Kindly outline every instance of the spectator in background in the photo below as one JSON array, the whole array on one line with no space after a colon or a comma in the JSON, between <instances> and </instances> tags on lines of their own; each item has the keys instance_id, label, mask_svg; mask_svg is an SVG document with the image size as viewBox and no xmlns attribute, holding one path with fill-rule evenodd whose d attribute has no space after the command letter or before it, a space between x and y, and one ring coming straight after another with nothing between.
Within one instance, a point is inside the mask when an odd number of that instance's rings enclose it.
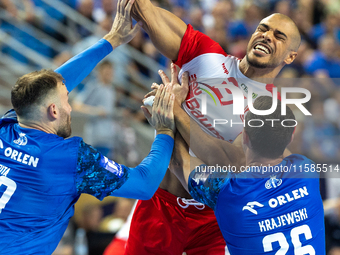
<instances>
[{"instance_id":1,"label":"spectator in background","mask_svg":"<svg viewBox=\"0 0 340 255\"><path fill-rule=\"evenodd\" d=\"M322 101L314 100L311 107L312 118L305 118L305 129L302 135L303 137L304 149L306 154L313 158L314 161L321 162L335 158L339 158L339 145L338 141L334 139L339 133L335 126L332 123L325 121L324 115L324 106Z\"/></svg>"},{"instance_id":2,"label":"spectator in background","mask_svg":"<svg viewBox=\"0 0 340 255\"><path fill-rule=\"evenodd\" d=\"M117 198L117 200L114 205L113 209L112 214L109 215L103 218L100 224L99 228L101 232L104 232L117 233L126 221L132 208L134 204L134 200L125 198Z\"/></svg>"},{"instance_id":3,"label":"spectator in background","mask_svg":"<svg viewBox=\"0 0 340 255\"><path fill-rule=\"evenodd\" d=\"M93 22L94 22L93 13L93 0L79 0L77 7L78 12ZM93 33L86 28L78 24L77 27L78 32L81 37L84 38L91 35Z\"/></svg>"},{"instance_id":4,"label":"spectator in background","mask_svg":"<svg viewBox=\"0 0 340 255\"><path fill-rule=\"evenodd\" d=\"M330 122L337 126L337 127L340 131L340 90L338 89L336 90L332 90L334 91L331 96L331 97L325 100L324 102L325 116L326 117L325 119Z\"/></svg>"},{"instance_id":5,"label":"spectator in background","mask_svg":"<svg viewBox=\"0 0 340 255\"><path fill-rule=\"evenodd\" d=\"M84 229L87 232L97 232L99 229L100 223L102 219L103 215L103 211L100 205L98 204L91 203L86 205L82 208L81 217L79 221L79 227Z\"/></svg>"},{"instance_id":6,"label":"spectator in background","mask_svg":"<svg viewBox=\"0 0 340 255\"><path fill-rule=\"evenodd\" d=\"M4 9L6 9L13 17L17 17L18 11L15 5L16 4L13 4L11 0L0 0L0 7L4 7Z\"/></svg>"},{"instance_id":7,"label":"spectator in background","mask_svg":"<svg viewBox=\"0 0 340 255\"><path fill-rule=\"evenodd\" d=\"M340 255L340 198L339 198L336 203L335 207L329 213L325 213L325 223L326 243L326 254L329 255Z\"/></svg>"},{"instance_id":8,"label":"spectator in background","mask_svg":"<svg viewBox=\"0 0 340 255\"><path fill-rule=\"evenodd\" d=\"M113 20L116 10L116 0L101 0L101 6L96 8L94 8L93 14L94 20L98 23L102 22L105 18L106 17L111 17Z\"/></svg>"},{"instance_id":9,"label":"spectator in background","mask_svg":"<svg viewBox=\"0 0 340 255\"><path fill-rule=\"evenodd\" d=\"M114 64L115 82L117 83L126 85L126 81L128 74L127 69L130 63L130 59L124 53L125 44L115 50L115 54L110 54L112 55L107 56L107 59ZM75 44L72 48L72 54L74 55L78 54L96 42L106 33L110 30L110 27L113 21L112 17L107 16L100 22L99 27L96 31L96 34L87 37Z\"/></svg>"},{"instance_id":10,"label":"spectator in background","mask_svg":"<svg viewBox=\"0 0 340 255\"><path fill-rule=\"evenodd\" d=\"M325 18L322 22L317 24L313 26L309 32L309 34L312 40L316 42L322 37L326 35L332 35L339 40L340 40L340 20L338 16L340 15L332 13L327 13Z\"/></svg>"},{"instance_id":11,"label":"spectator in background","mask_svg":"<svg viewBox=\"0 0 340 255\"><path fill-rule=\"evenodd\" d=\"M330 78L340 78L340 61L337 57L335 53L339 51L339 43L337 43L333 35L326 35L320 39L318 44L319 50L315 51L310 58L305 62L304 67L306 72L313 75L317 71L322 70L326 71Z\"/></svg>"},{"instance_id":12,"label":"spectator in background","mask_svg":"<svg viewBox=\"0 0 340 255\"><path fill-rule=\"evenodd\" d=\"M197 6L198 7L192 7L189 12L189 15L190 23L193 27L194 29L199 31L202 32L206 32L204 31L205 29L203 23L203 16L204 14L202 9ZM184 18L182 16L176 15L180 18Z\"/></svg>"},{"instance_id":13,"label":"spectator in background","mask_svg":"<svg viewBox=\"0 0 340 255\"><path fill-rule=\"evenodd\" d=\"M112 151L114 143L114 136L115 132L114 125L113 116L116 103L116 94L113 85L114 72L112 63L108 61L104 61L99 65L98 70L97 79L89 82L84 89L75 98L73 102L73 110L90 116L84 128L84 140L91 144L105 156L111 156L110 153Z\"/></svg>"},{"instance_id":14,"label":"spectator in background","mask_svg":"<svg viewBox=\"0 0 340 255\"><path fill-rule=\"evenodd\" d=\"M291 10L292 12L291 7L291 2L287 0L284 0L276 2L274 9L274 13L281 13L287 16L291 17L292 15Z\"/></svg>"},{"instance_id":15,"label":"spectator in background","mask_svg":"<svg viewBox=\"0 0 340 255\"><path fill-rule=\"evenodd\" d=\"M262 9L258 6L254 4L248 4L244 7L243 14L243 18L240 20L230 22L230 24L228 28L228 33L232 41L237 41L241 39L248 39L250 36L255 30L260 21L263 17L263 13Z\"/></svg>"}]
</instances>

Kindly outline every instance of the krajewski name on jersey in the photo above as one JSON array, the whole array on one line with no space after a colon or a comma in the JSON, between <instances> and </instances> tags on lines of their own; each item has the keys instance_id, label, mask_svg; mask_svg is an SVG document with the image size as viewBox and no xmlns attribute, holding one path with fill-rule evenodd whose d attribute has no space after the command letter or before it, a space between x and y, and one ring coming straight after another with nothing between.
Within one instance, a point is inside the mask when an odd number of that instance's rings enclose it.
<instances>
[{"instance_id":1,"label":"krajewski name on jersey","mask_svg":"<svg viewBox=\"0 0 340 255\"><path fill-rule=\"evenodd\" d=\"M290 225L296 223L294 222L299 222L304 220L308 218L307 211L306 207L302 209L298 210L285 214L281 215L277 217L258 222L260 230L260 232L263 232L275 229L286 225Z\"/></svg>"}]
</instances>

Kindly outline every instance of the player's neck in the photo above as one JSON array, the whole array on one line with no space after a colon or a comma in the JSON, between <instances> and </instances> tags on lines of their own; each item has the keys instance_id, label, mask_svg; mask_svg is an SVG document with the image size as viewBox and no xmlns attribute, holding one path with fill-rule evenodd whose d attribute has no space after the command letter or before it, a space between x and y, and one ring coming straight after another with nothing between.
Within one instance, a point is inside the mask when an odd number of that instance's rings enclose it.
<instances>
[{"instance_id":1,"label":"player's neck","mask_svg":"<svg viewBox=\"0 0 340 255\"><path fill-rule=\"evenodd\" d=\"M260 157L257 155L253 154L251 155L247 155L246 160L246 165L249 166L269 166L267 165L273 166L277 165L281 163L283 159L283 155L277 158L273 159L269 158Z\"/></svg>"},{"instance_id":2,"label":"player's neck","mask_svg":"<svg viewBox=\"0 0 340 255\"><path fill-rule=\"evenodd\" d=\"M279 67L273 68L257 68L250 65L247 60L245 56L241 61L239 65L239 68L242 73L243 74L247 77L255 81L268 84L273 84L274 80L280 71L281 70Z\"/></svg>"},{"instance_id":3,"label":"player's neck","mask_svg":"<svg viewBox=\"0 0 340 255\"><path fill-rule=\"evenodd\" d=\"M56 134L55 130L53 128L48 126L49 125L44 125L43 123L32 120L28 121L28 120L19 119L18 124L19 122L20 127L25 128L34 129L38 130L51 134Z\"/></svg>"}]
</instances>

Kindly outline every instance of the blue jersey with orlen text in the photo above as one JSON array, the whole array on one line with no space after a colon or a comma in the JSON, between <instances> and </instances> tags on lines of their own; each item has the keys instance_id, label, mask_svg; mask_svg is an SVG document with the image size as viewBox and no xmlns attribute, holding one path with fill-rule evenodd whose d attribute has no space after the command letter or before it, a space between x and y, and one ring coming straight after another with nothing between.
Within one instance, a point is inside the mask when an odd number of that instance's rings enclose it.
<instances>
[{"instance_id":1,"label":"blue jersey with orlen text","mask_svg":"<svg viewBox=\"0 0 340 255\"><path fill-rule=\"evenodd\" d=\"M212 174L192 172L189 179L189 189L194 199L208 205L214 209L217 220L231 255L239 254L241 255L278 254L282 255L286 254L297 255L307 254L312 255L321 255L325 254L324 216L322 200L320 195L318 174L310 172L299 173L299 165L314 164L311 160L301 155L293 154L283 160L277 167L285 167L293 172L261 172L263 168L248 168L248 171L238 174L227 174L226 178L217 173ZM294 173L294 166L297 171Z\"/></svg>"},{"instance_id":2,"label":"blue jersey with orlen text","mask_svg":"<svg viewBox=\"0 0 340 255\"><path fill-rule=\"evenodd\" d=\"M7 113L0 121L0 241L0 254L50 254L54 251L68 224L69 219L73 216L74 210L73 204L78 200L81 193L89 193L101 199L110 194L124 184L129 175L129 169L110 160L111 167L107 166L105 158L93 148L83 142L81 138L77 137L66 139L53 134L48 134L42 131L20 127L16 120L15 111Z\"/></svg>"}]
</instances>

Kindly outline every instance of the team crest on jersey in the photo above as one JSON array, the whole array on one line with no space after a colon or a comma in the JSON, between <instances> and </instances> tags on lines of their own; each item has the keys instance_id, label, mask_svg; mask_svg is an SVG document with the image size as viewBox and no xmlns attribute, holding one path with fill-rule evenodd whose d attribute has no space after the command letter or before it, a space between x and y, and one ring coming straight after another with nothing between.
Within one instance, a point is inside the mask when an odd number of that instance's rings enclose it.
<instances>
[{"instance_id":1,"label":"team crest on jersey","mask_svg":"<svg viewBox=\"0 0 340 255\"><path fill-rule=\"evenodd\" d=\"M258 94L254 93L252 93L252 99L253 99L257 98Z\"/></svg>"},{"instance_id":2,"label":"team crest on jersey","mask_svg":"<svg viewBox=\"0 0 340 255\"><path fill-rule=\"evenodd\" d=\"M19 138L13 141L14 143L18 145L25 146L27 144L28 140L25 133L19 133Z\"/></svg>"},{"instance_id":3,"label":"team crest on jersey","mask_svg":"<svg viewBox=\"0 0 340 255\"><path fill-rule=\"evenodd\" d=\"M279 187L282 183L282 179L278 179L277 180L276 175L274 175L270 176L270 179L265 183L265 187L268 189Z\"/></svg>"}]
</instances>

